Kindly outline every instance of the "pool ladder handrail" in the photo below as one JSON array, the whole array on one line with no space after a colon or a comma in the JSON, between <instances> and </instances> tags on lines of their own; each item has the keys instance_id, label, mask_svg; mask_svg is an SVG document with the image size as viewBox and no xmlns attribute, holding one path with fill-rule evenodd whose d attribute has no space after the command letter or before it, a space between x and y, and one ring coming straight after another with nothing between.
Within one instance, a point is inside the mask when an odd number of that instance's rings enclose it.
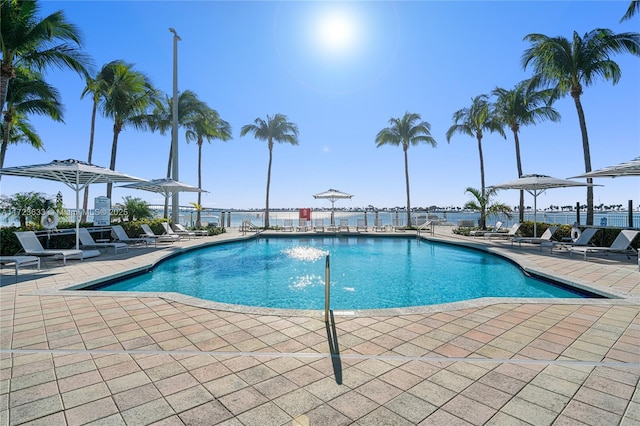
<instances>
[{"instance_id":1,"label":"pool ladder handrail","mask_svg":"<svg viewBox=\"0 0 640 426\"><path fill-rule=\"evenodd\" d=\"M421 231L428 230L433 237L434 233L434 225L433 221L426 221L425 223L417 227L417 234L418 238L421 234Z\"/></svg>"},{"instance_id":2,"label":"pool ladder handrail","mask_svg":"<svg viewBox=\"0 0 640 426\"><path fill-rule=\"evenodd\" d=\"M240 225L240 230L244 235L248 232L254 232L257 234L263 231L264 230L260 228L253 224L250 220L246 219L244 221L243 219L241 226Z\"/></svg>"}]
</instances>

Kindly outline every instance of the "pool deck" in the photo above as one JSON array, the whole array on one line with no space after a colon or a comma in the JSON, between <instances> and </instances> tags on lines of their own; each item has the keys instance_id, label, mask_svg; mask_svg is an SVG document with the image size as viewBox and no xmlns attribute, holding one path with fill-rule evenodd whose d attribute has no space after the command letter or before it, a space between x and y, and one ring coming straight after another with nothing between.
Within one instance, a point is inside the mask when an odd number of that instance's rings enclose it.
<instances>
[{"instance_id":1,"label":"pool deck","mask_svg":"<svg viewBox=\"0 0 640 426\"><path fill-rule=\"evenodd\" d=\"M484 248L512 259L528 271L614 295L617 299L570 299L556 300L490 299L404 310L335 312L327 325L322 312L228 309L175 295L138 297L129 295L63 291L59 290L134 270L143 270L166 255L205 243L245 237L235 228L220 236L199 238L147 248L132 248L126 253L108 253L82 261L43 260L40 271L21 267L17 282L12 268L3 268L0 274L0 425L14 425L274 425L640 425L640 275L637 259L619 255L569 256L566 250L540 251L538 246L454 235L448 226L438 226L430 238Z\"/></svg>"}]
</instances>

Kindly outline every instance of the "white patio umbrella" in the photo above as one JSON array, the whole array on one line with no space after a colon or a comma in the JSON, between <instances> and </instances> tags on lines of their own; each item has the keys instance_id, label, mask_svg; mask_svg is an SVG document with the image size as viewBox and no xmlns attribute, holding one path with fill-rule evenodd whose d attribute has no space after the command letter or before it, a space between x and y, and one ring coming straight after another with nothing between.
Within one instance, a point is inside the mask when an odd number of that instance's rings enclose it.
<instances>
[{"instance_id":1,"label":"white patio umbrella","mask_svg":"<svg viewBox=\"0 0 640 426\"><path fill-rule=\"evenodd\" d=\"M79 223L80 219L79 208L79 193L90 184L99 183L140 182L145 180L85 162L73 159L55 160L50 163L44 164L21 166L0 169L0 174L4 175L28 177L62 182L76 192L76 249L79 249Z\"/></svg>"},{"instance_id":2,"label":"white patio umbrella","mask_svg":"<svg viewBox=\"0 0 640 426\"><path fill-rule=\"evenodd\" d=\"M512 189L523 190L534 196L534 237L537 237L537 196L543 193L548 189L557 188L570 187L593 186L592 184L584 183L563 179L556 178L544 175L534 174L527 174L529 175L524 175L518 179L500 184L491 186L489 188L500 189Z\"/></svg>"},{"instance_id":3,"label":"white patio umbrella","mask_svg":"<svg viewBox=\"0 0 640 426\"><path fill-rule=\"evenodd\" d=\"M166 201L175 194L179 192L209 192L185 183L168 178L161 178L159 179L155 179L143 182L137 182L119 186L121 188L129 188L149 191L161 194L165 197Z\"/></svg>"},{"instance_id":4,"label":"white patio umbrella","mask_svg":"<svg viewBox=\"0 0 640 426\"><path fill-rule=\"evenodd\" d=\"M349 199L353 197L353 195L346 193L340 191L335 189L329 189L329 190L313 195L314 198L319 199L326 199L332 202L331 219L331 226L335 226L334 215L334 204L337 200L342 199Z\"/></svg>"},{"instance_id":5,"label":"white patio umbrella","mask_svg":"<svg viewBox=\"0 0 640 426\"><path fill-rule=\"evenodd\" d=\"M606 167L576 176L571 177L570 179L575 178L583 178L606 177L613 178L623 176L640 176L640 157L636 157L635 159L630 161L611 166Z\"/></svg>"}]
</instances>

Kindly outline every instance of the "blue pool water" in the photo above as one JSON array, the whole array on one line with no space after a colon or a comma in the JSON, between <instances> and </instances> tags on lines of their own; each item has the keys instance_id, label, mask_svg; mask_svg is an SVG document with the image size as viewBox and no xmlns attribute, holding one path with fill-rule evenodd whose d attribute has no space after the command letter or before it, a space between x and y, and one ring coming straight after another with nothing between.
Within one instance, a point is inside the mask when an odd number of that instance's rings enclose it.
<instances>
[{"instance_id":1,"label":"blue pool water","mask_svg":"<svg viewBox=\"0 0 640 426\"><path fill-rule=\"evenodd\" d=\"M277 237L227 243L193 251L170 259L158 265L153 271L98 288L105 291L177 292L211 301L252 306L293 309L324 309L325 264L326 254L330 255L331 308L341 310L373 309L417 306L444 303L486 297L573 298L584 296L527 276L516 266L503 258L472 249L410 238L362 237L333 237L287 238Z\"/></svg>"}]
</instances>

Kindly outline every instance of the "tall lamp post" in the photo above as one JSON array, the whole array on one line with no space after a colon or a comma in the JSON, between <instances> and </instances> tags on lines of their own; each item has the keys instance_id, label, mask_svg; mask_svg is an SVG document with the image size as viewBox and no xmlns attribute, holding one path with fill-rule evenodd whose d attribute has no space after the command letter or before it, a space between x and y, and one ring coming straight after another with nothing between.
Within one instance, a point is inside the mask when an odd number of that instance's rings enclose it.
<instances>
[{"instance_id":1,"label":"tall lamp post","mask_svg":"<svg viewBox=\"0 0 640 426\"><path fill-rule=\"evenodd\" d=\"M173 35L173 85L172 118L172 134L171 141L172 163L172 180L179 181L178 133L178 81L177 76L178 72L177 61L178 50L177 47L178 43L181 39L174 28L169 28L169 30ZM172 196L172 213L171 218L173 223L175 224L179 223L179 196L177 191Z\"/></svg>"}]
</instances>

